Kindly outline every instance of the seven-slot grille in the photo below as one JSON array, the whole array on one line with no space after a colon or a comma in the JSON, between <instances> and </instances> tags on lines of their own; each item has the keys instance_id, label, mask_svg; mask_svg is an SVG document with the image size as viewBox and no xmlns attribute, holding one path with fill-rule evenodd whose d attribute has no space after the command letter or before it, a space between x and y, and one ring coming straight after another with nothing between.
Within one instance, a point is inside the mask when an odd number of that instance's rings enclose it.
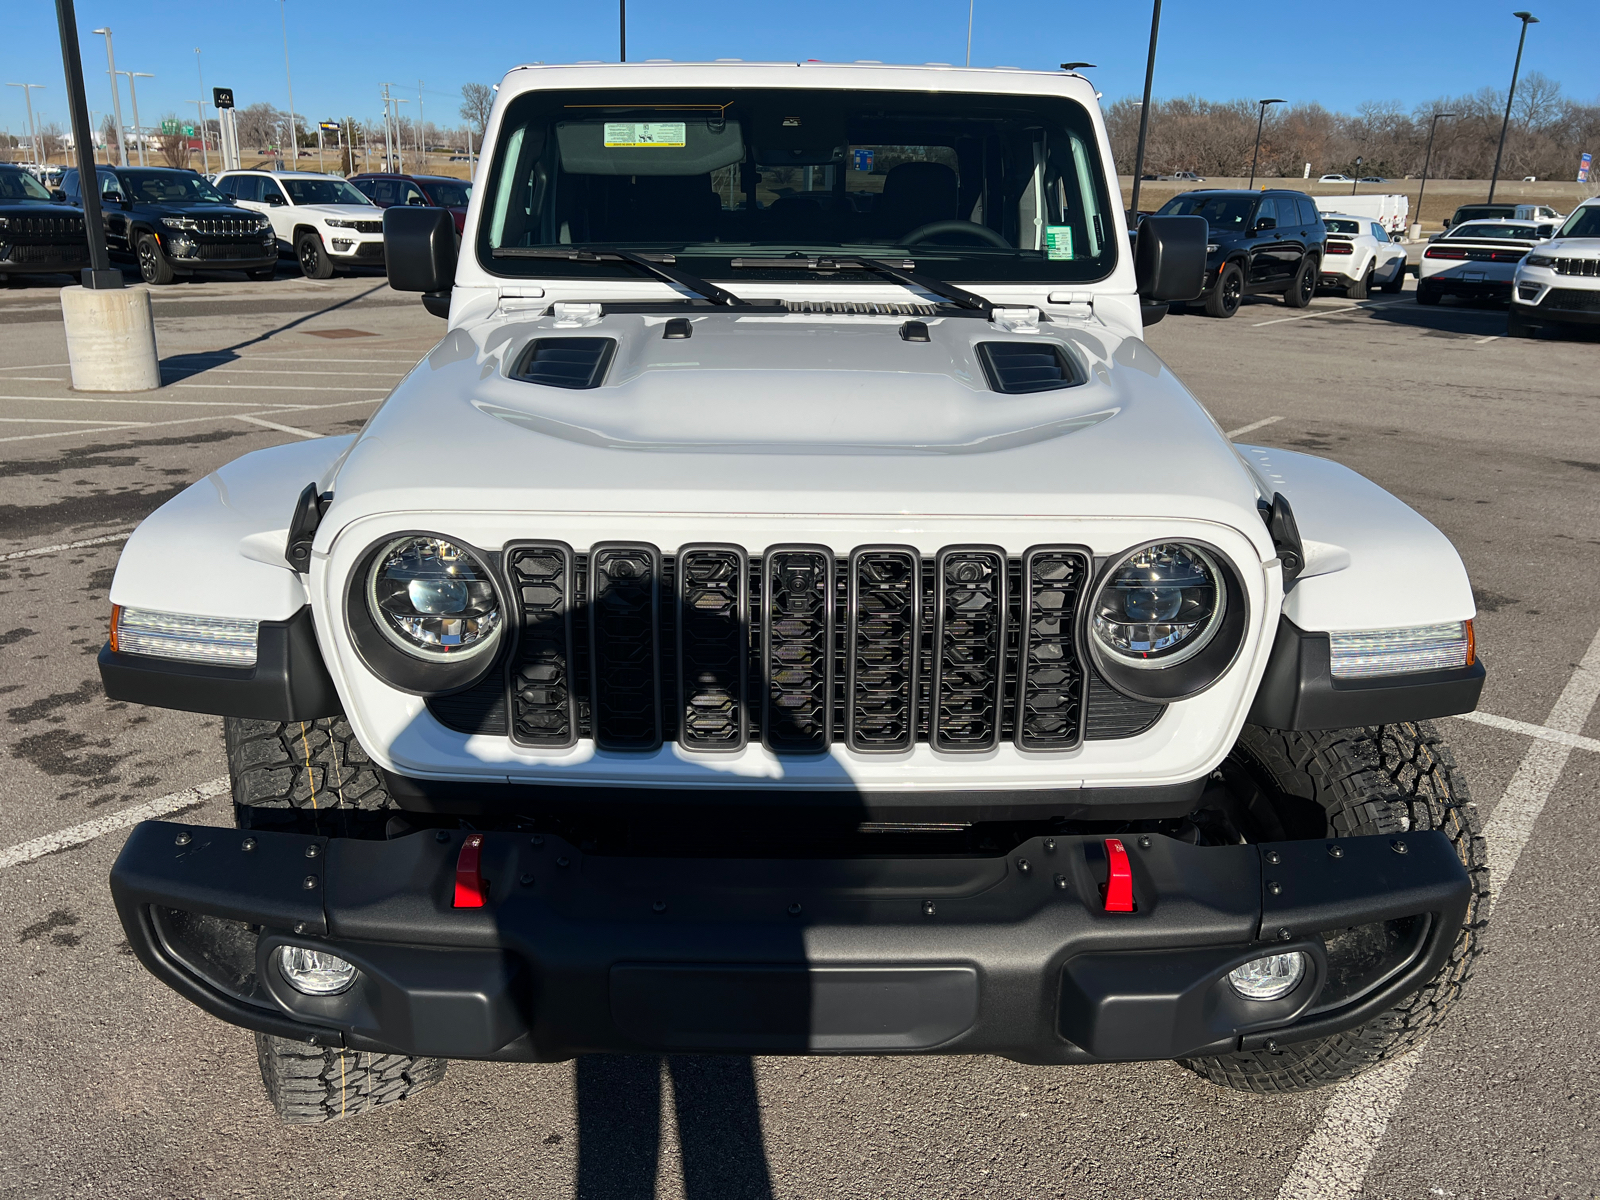
<instances>
[{"instance_id":1,"label":"seven-slot grille","mask_svg":"<svg viewBox=\"0 0 1600 1200\"><path fill-rule=\"evenodd\" d=\"M263 230L258 220L249 218L195 218L192 227L194 232L215 235L259 235Z\"/></svg>"},{"instance_id":2,"label":"seven-slot grille","mask_svg":"<svg viewBox=\"0 0 1600 1200\"><path fill-rule=\"evenodd\" d=\"M1018 560L991 546L952 546L926 557L905 546L863 546L844 559L817 545L779 545L752 559L740 546L692 544L669 556L644 543L602 543L582 554L559 542L518 542L506 547L504 562L519 625L515 649L482 685L428 702L437 717L454 729L505 735L531 747L562 748L591 736L602 750L650 751L668 740L701 751L736 750L755 740L780 753L819 753L840 742L859 752L902 752L923 741L943 751L985 751L1007 740L1028 751L1067 750L1090 738L1132 736L1153 724L1162 709L1124 700L1084 667L1075 641L1078 613L1091 571L1089 552L1074 546L1039 546ZM1085 721L1089 709L1106 719Z\"/></svg>"},{"instance_id":3,"label":"seven-slot grille","mask_svg":"<svg viewBox=\"0 0 1600 1200\"><path fill-rule=\"evenodd\" d=\"M1583 277L1594 277L1600 274L1600 259L1589 259L1569 257L1554 258L1554 269L1558 274Z\"/></svg>"},{"instance_id":4,"label":"seven-slot grille","mask_svg":"<svg viewBox=\"0 0 1600 1200\"><path fill-rule=\"evenodd\" d=\"M52 241L82 241L86 235L82 217L72 216L14 216L9 218L6 240L22 239Z\"/></svg>"}]
</instances>

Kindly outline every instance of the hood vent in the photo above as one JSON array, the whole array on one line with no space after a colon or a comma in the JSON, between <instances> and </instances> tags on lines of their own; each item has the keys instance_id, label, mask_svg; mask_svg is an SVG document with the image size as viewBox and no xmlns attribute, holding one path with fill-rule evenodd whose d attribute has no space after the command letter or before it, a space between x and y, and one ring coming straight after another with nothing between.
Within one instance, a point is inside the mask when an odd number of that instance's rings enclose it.
<instances>
[{"instance_id":1,"label":"hood vent","mask_svg":"<svg viewBox=\"0 0 1600 1200\"><path fill-rule=\"evenodd\" d=\"M930 304L906 302L874 302L821 300L815 301L798 301L786 300L782 303L786 312L800 314L859 315L926 317L936 315L937 307Z\"/></svg>"},{"instance_id":2,"label":"hood vent","mask_svg":"<svg viewBox=\"0 0 1600 1200\"><path fill-rule=\"evenodd\" d=\"M990 387L997 392L1013 394L1037 392L1071 387L1083 383L1084 379L1076 364L1060 346L1046 342L1008 342L981 342L977 348Z\"/></svg>"},{"instance_id":3,"label":"hood vent","mask_svg":"<svg viewBox=\"0 0 1600 1200\"><path fill-rule=\"evenodd\" d=\"M614 355L616 342L609 338L580 337L568 338L536 338L525 350L511 374L512 378L541 385L574 389L590 389L598 387L602 383Z\"/></svg>"}]
</instances>

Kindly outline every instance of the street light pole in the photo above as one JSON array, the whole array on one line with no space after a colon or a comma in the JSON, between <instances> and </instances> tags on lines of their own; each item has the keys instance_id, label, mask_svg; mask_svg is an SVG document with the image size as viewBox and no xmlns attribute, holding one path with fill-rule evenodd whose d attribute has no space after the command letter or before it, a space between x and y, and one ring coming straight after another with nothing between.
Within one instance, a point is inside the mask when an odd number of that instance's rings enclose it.
<instances>
[{"instance_id":1,"label":"street light pole","mask_svg":"<svg viewBox=\"0 0 1600 1200\"><path fill-rule=\"evenodd\" d=\"M1442 118L1454 118L1457 114L1450 112L1443 112L1433 114L1430 126L1430 132L1425 155L1425 163L1418 195L1417 211L1415 224L1420 234L1420 228L1422 216L1422 200L1425 189L1431 163L1431 152L1438 121Z\"/></svg>"},{"instance_id":2,"label":"street light pole","mask_svg":"<svg viewBox=\"0 0 1600 1200\"><path fill-rule=\"evenodd\" d=\"M975 0L969 0L969 20L968 24L965 66L970 68L971 64L971 54Z\"/></svg>"},{"instance_id":3,"label":"street light pole","mask_svg":"<svg viewBox=\"0 0 1600 1200\"><path fill-rule=\"evenodd\" d=\"M419 79L418 84L419 117L417 125L418 141L419 146L418 151L419 158L417 170L421 173L426 173L426 139L425 130L423 88L423 81Z\"/></svg>"},{"instance_id":4,"label":"street light pole","mask_svg":"<svg viewBox=\"0 0 1600 1200\"><path fill-rule=\"evenodd\" d=\"M39 153L38 136L31 106L31 89L42 89L47 85L27 83L8 83L8 86L16 86L23 89L26 103L30 146L30 156L36 165L42 165L42 160Z\"/></svg>"},{"instance_id":5,"label":"street light pole","mask_svg":"<svg viewBox=\"0 0 1600 1200\"><path fill-rule=\"evenodd\" d=\"M1530 12L1521 11L1513 13L1522 23L1509 93L1487 199L1488 204L1493 202L1496 185L1514 97L1527 30L1530 24L1540 22Z\"/></svg>"},{"instance_id":6,"label":"street light pole","mask_svg":"<svg viewBox=\"0 0 1600 1200\"><path fill-rule=\"evenodd\" d=\"M1360 173L1363 160L1363 156L1357 156L1355 160L1356 172L1356 176L1352 181L1352 196L1357 195L1357 190L1360 180Z\"/></svg>"},{"instance_id":7,"label":"street light pole","mask_svg":"<svg viewBox=\"0 0 1600 1200\"><path fill-rule=\"evenodd\" d=\"M124 128L120 106L120 94L115 65L112 42L112 31L108 26L93 30L94 34L105 35L108 60L108 75L110 76L113 102L113 110L116 126L117 150L116 165L127 166Z\"/></svg>"},{"instance_id":8,"label":"street light pole","mask_svg":"<svg viewBox=\"0 0 1600 1200\"><path fill-rule=\"evenodd\" d=\"M391 102L395 105L395 172L404 175L403 150L403 139L398 105L409 102L406 98L393 97Z\"/></svg>"},{"instance_id":9,"label":"street light pole","mask_svg":"<svg viewBox=\"0 0 1600 1200\"><path fill-rule=\"evenodd\" d=\"M153 74L127 71L117 72L128 77L133 112L134 126L134 137L141 167L146 166L144 143L140 135L140 121L138 113L134 79L138 77L153 78Z\"/></svg>"},{"instance_id":10,"label":"street light pole","mask_svg":"<svg viewBox=\"0 0 1600 1200\"><path fill-rule=\"evenodd\" d=\"M206 122L204 114L204 97L206 93L203 81L203 70L201 64L201 49L197 46L194 50L196 55L197 71L200 87L199 95L201 99L197 101L198 113L200 120L199 128L205 173L209 175L209 155Z\"/></svg>"},{"instance_id":11,"label":"street light pole","mask_svg":"<svg viewBox=\"0 0 1600 1200\"><path fill-rule=\"evenodd\" d=\"M1270 105L1285 103L1283 98L1271 98L1258 101L1259 108L1258 127L1252 159L1252 166L1248 188L1253 191L1258 162L1259 148L1264 120L1265 108Z\"/></svg>"},{"instance_id":12,"label":"street light pole","mask_svg":"<svg viewBox=\"0 0 1600 1200\"><path fill-rule=\"evenodd\" d=\"M70 120L74 133L74 154L79 170L80 186L90 263L81 273L82 287L92 290L120 290L124 285L121 271L111 267L106 242L98 187L90 184L97 176L92 127L86 101L75 13L72 0L57 0L58 22L66 76Z\"/></svg>"},{"instance_id":13,"label":"street light pole","mask_svg":"<svg viewBox=\"0 0 1600 1200\"><path fill-rule=\"evenodd\" d=\"M192 102L196 104L199 122L198 129L202 142L204 165L204 173L209 175L209 161L205 149L205 133L203 111L203 101L198 99Z\"/></svg>"},{"instance_id":14,"label":"street light pole","mask_svg":"<svg viewBox=\"0 0 1600 1200\"><path fill-rule=\"evenodd\" d=\"M1156 59L1158 34L1162 0L1154 0L1149 48L1143 96L1140 113L1139 131L1134 169L1129 217L1130 223L1136 223L1146 147L1154 68Z\"/></svg>"},{"instance_id":15,"label":"street light pole","mask_svg":"<svg viewBox=\"0 0 1600 1200\"><path fill-rule=\"evenodd\" d=\"M289 135L291 155L290 169L297 168L298 150L292 89L292 76L290 72L286 17L286 0L280 0L280 11L282 22L283 37L285 58L286 80L288 86L289 108Z\"/></svg>"},{"instance_id":16,"label":"street light pole","mask_svg":"<svg viewBox=\"0 0 1600 1200\"><path fill-rule=\"evenodd\" d=\"M627 30L626 11L626 0L619 0L619 60L624 63L627 61L626 54L626 34Z\"/></svg>"}]
</instances>

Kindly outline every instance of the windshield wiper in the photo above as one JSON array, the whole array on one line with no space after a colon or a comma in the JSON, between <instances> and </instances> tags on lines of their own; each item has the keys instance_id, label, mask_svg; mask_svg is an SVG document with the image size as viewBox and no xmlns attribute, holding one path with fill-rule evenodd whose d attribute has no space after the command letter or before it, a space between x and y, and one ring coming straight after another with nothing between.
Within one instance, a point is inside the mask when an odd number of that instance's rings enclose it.
<instances>
[{"instance_id":1,"label":"windshield wiper","mask_svg":"<svg viewBox=\"0 0 1600 1200\"><path fill-rule=\"evenodd\" d=\"M566 249L551 247L505 247L492 250L492 257L556 259L579 262L621 261L664 281L676 284L716 305L731 307L747 307L749 302L699 277L633 252L621 250L604 250L596 251L577 248ZM672 256L663 256L670 261Z\"/></svg>"},{"instance_id":2,"label":"windshield wiper","mask_svg":"<svg viewBox=\"0 0 1600 1200\"><path fill-rule=\"evenodd\" d=\"M832 271L865 270L871 271L908 286L919 288L961 308L980 312L987 318L992 315L994 305L983 297L954 285L881 260L867 257L841 257L813 256L809 257L739 257L731 260L731 267L747 269L779 268L802 269L825 272Z\"/></svg>"}]
</instances>

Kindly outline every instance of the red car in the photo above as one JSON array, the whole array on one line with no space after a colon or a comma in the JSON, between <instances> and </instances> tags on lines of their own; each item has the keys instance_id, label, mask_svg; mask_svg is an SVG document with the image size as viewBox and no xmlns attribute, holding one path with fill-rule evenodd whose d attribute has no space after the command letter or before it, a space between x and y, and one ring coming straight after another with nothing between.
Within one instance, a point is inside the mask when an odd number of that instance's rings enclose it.
<instances>
[{"instance_id":1,"label":"red car","mask_svg":"<svg viewBox=\"0 0 1600 1200\"><path fill-rule=\"evenodd\" d=\"M457 234L461 236L472 187L471 182L451 177L386 173L362 173L349 177L348 182L377 205L384 208L397 205L449 208L452 214Z\"/></svg>"}]
</instances>

